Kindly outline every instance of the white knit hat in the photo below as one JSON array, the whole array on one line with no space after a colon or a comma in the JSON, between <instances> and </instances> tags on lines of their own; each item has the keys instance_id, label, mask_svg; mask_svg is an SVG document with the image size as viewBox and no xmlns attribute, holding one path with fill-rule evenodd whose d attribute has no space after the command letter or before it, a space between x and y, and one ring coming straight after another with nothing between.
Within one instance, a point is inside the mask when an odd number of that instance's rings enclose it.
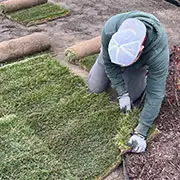
<instances>
[{"instance_id":1,"label":"white knit hat","mask_svg":"<svg viewBox=\"0 0 180 180\"><path fill-rule=\"evenodd\" d=\"M145 38L146 34L146 26L139 20L135 18L128 18L130 19L126 19L121 25L118 31L114 34L113 35L109 43L108 50L111 61L113 63L123 66L127 66L131 65L138 55L142 44Z\"/></svg>"}]
</instances>

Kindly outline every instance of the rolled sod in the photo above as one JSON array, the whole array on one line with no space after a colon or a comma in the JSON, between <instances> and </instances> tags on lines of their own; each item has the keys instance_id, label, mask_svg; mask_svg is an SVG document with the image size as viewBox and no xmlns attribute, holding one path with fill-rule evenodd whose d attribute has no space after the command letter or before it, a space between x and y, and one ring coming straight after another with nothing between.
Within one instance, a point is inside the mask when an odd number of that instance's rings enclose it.
<instances>
[{"instance_id":1,"label":"rolled sod","mask_svg":"<svg viewBox=\"0 0 180 180\"><path fill-rule=\"evenodd\" d=\"M72 63L77 64L78 60L91 55L98 54L96 53L100 52L101 44L101 36L98 36L98 37L88 40L80 42L70 47L65 50L64 55L65 59Z\"/></svg>"},{"instance_id":2,"label":"rolled sod","mask_svg":"<svg viewBox=\"0 0 180 180\"><path fill-rule=\"evenodd\" d=\"M6 41L0 43L0 62L4 62L15 59L25 56L35 53L39 52L44 51L50 48L50 41L48 35L45 33L40 32L38 33L34 33L30 35Z\"/></svg>"},{"instance_id":3,"label":"rolled sod","mask_svg":"<svg viewBox=\"0 0 180 180\"><path fill-rule=\"evenodd\" d=\"M69 14L69 12L67 9L60 6L56 4L51 3L48 3L44 4L30 8L21 10L15 12L9 13L6 14L7 17L17 22L26 26L30 26L44 23L48 21L50 21L58 18L63 17Z\"/></svg>"},{"instance_id":4,"label":"rolled sod","mask_svg":"<svg viewBox=\"0 0 180 180\"><path fill-rule=\"evenodd\" d=\"M21 9L30 8L30 7L39 5L45 3L47 3L48 0L8 0L1 2L0 5L4 10L4 12L9 12L16 11Z\"/></svg>"},{"instance_id":5,"label":"rolled sod","mask_svg":"<svg viewBox=\"0 0 180 180\"><path fill-rule=\"evenodd\" d=\"M27 60L6 65L0 68L0 98L1 102L0 115L0 177L3 179L38 179L85 180L84 179L90 180L101 177L107 173L121 160L119 148L116 141L120 142L121 150L125 148L130 135L138 120L138 111L134 111L126 115L120 113L118 103L110 102L108 97L105 93L97 94L88 93L88 89L83 79L73 74L65 67L59 64L57 60L46 54L28 59ZM120 136L118 132L124 132Z\"/></svg>"}]
</instances>

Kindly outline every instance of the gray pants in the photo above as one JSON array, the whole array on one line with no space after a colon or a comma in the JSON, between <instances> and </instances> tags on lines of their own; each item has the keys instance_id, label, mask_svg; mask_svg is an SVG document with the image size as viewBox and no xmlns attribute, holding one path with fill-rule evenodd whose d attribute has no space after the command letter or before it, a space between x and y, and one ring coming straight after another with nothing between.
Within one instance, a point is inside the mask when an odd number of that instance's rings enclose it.
<instances>
[{"instance_id":1,"label":"gray pants","mask_svg":"<svg viewBox=\"0 0 180 180\"><path fill-rule=\"evenodd\" d=\"M139 69L134 69L130 67L125 68L125 69L122 75L124 81L127 89L128 89L129 95L132 101L136 101L140 96L145 89L147 83L146 82L147 67L145 66ZM102 51L101 51L95 63L89 73L88 80L88 87L90 92L96 93L100 93L105 90L110 86L110 81L106 74L105 70L104 69L104 63L102 57Z\"/></svg>"}]
</instances>

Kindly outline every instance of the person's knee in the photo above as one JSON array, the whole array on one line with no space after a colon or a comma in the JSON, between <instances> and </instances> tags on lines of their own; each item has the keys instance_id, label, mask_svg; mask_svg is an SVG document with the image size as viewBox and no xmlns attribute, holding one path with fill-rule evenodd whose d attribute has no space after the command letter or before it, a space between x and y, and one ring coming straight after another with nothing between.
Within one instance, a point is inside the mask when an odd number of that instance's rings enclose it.
<instances>
[{"instance_id":1,"label":"person's knee","mask_svg":"<svg viewBox=\"0 0 180 180\"><path fill-rule=\"evenodd\" d=\"M98 70L100 71L95 70L97 71L92 71L89 73L88 82L88 86L89 92L96 93L100 93L102 92L107 88L109 80L108 79L105 74L104 72L103 74L101 69Z\"/></svg>"},{"instance_id":2,"label":"person's knee","mask_svg":"<svg viewBox=\"0 0 180 180\"><path fill-rule=\"evenodd\" d=\"M105 89L103 85L99 83L95 80L94 80L91 78L89 78L88 81L88 91L91 93L96 93L97 94L103 92Z\"/></svg>"},{"instance_id":3,"label":"person's knee","mask_svg":"<svg viewBox=\"0 0 180 180\"><path fill-rule=\"evenodd\" d=\"M99 94L100 93L104 91L99 89L93 88L88 87L88 92L91 93Z\"/></svg>"},{"instance_id":4,"label":"person's knee","mask_svg":"<svg viewBox=\"0 0 180 180\"><path fill-rule=\"evenodd\" d=\"M100 54L92 68L89 73L88 80L88 86L89 92L96 93L100 93L102 92L107 88L109 80L105 72L103 64L102 55Z\"/></svg>"}]
</instances>

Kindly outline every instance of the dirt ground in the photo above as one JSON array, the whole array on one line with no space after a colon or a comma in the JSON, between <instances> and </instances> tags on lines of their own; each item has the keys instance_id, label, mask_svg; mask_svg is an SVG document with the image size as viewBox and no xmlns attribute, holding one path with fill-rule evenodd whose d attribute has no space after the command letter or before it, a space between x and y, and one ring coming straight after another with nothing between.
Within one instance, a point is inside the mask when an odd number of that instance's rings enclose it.
<instances>
[{"instance_id":1,"label":"dirt ground","mask_svg":"<svg viewBox=\"0 0 180 180\"><path fill-rule=\"evenodd\" d=\"M67 64L63 58L63 53L66 48L80 41L90 39L99 35L100 35L103 25L108 18L113 15L119 13L134 10L142 10L153 14L159 18L164 27L169 39L169 46L180 44L180 30L179 26L180 22L180 9L177 7L162 0L125 0L87 0L89 1L81 0L51 0L51 2L57 3L69 9L71 14L68 16L48 23L27 28L23 26L2 17L0 17L0 42L14 38L19 37L39 31L44 31L48 32L51 38L52 48L53 52L61 62L66 64L75 72L86 78L88 73L72 65ZM174 109L174 114L171 113L172 110L166 101L163 105L161 114L157 120L158 126L160 130L160 135L150 144L147 152L140 155L128 155L128 171L131 179L153 180L180 179L180 155L179 153L180 147L179 143L180 139L179 121L174 118L175 116L179 117L180 113L177 106ZM122 172L118 169L109 176L106 180L115 180L122 179Z\"/></svg>"},{"instance_id":2,"label":"dirt ground","mask_svg":"<svg viewBox=\"0 0 180 180\"><path fill-rule=\"evenodd\" d=\"M136 179L138 180L142 179L151 180L179 180L180 178L180 120L179 122L180 114L180 92L177 87L177 82L176 78L180 75L179 67L174 63L180 64L180 48L178 54L177 52L175 57L174 54L171 58L169 69L169 74L167 80L167 87L166 96L163 104L161 110L160 114L156 121L157 126L160 131L160 133L149 145L148 151L140 155L136 154L132 154L127 157L127 163L129 176L134 180Z\"/></svg>"}]
</instances>

